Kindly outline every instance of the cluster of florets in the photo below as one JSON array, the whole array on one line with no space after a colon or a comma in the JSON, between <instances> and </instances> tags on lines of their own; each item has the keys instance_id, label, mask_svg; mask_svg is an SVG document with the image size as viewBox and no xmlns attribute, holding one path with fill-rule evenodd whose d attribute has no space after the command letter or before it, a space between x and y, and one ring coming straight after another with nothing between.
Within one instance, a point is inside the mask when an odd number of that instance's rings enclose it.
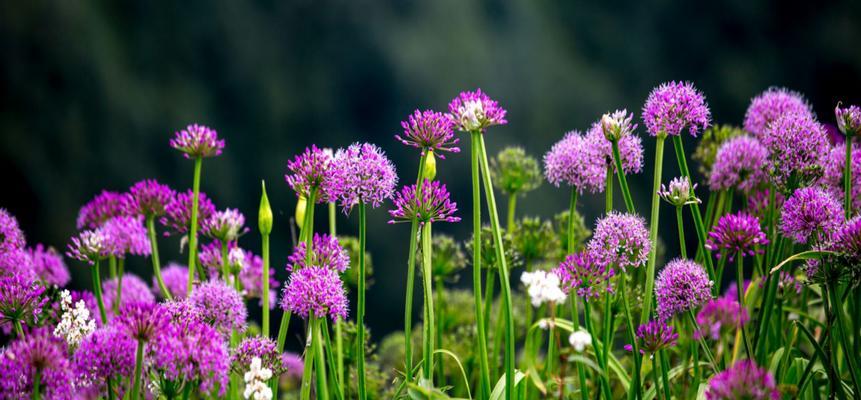
<instances>
[{"instance_id":1,"label":"cluster of florets","mask_svg":"<svg viewBox=\"0 0 861 400\"><path fill-rule=\"evenodd\" d=\"M310 255L307 254L305 242L300 243L288 259L287 270L292 271L299 269L310 267L318 267L331 269L341 273L347 270L350 266L350 257L348 253L341 245L337 237L326 234L315 234L312 241L312 250Z\"/></svg>"},{"instance_id":2,"label":"cluster of florets","mask_svg":"<svg viewBox=\"0 0 861 400\"><path fill-rule=\"evenodd\" d=\"M726 251L731 262L737 253L742 256L753 256L758 253L762 254L763 250L760 246L768 244L769 242L764 232L763 232L758 218L744 212L737 212L739 213L725 215L719 219L716 225L709 234L705 247L712 251ZM719 258L721 253L715 255Z\"/></svg>"},{"instance_id":3,"label":"cluster of florets","mask_svg":"<svg viewBox=\"0 0 861 400\"><path fill-rule=\"evenodd\" d=\"M193 192L189 190L186 192L180 193L169 203L165 206L165 215L160 218L160 221L167 229L164 234L166 236L173 234L184 235L188 232L191 224L191 218L193 202ZM205 193L201 192L198 195L198 228L215 212L215 206Z\"/></svg>"},{"instance_id":4,"label":"cluster of florets","mask_svg":"<svg viewBox=\"0 0 861 400\"><path fill-rule=\"evenodd\" d=\"M379 147L368 143L356 143L345 149L338 150L331 165L329 176L323 183L323 189L330 197L330 201L337 200L346 213L360 203L369 205L375 208L380 206L384 200L391 198L394 193L398 178L393 164Z\"/></svg>"},{"instance_id":5,"label":"cluster of florets","mask_svg":"<svg viewBox=\"0 0 861 400\"><path fill-rule=\"evenodd\" d=\"M453 130L454 126L453 118L448 115L430 110L421 111L416 110L413 114L409 115L407 120L400 123L403 129L403 136L399 135L395 135L396 139L406 145L415 147L425 151L429 151L433 152L443 159L445 158L443 152L448 152L457 153L461 150L457 146L459 139L455 137Z\"/></svg>"},{"instance_id":6,"label":"cluster of florets","mask_svg":"<svg viewBox=\"0 0 861 400\"><path fill-rule=\"evenodd\" d=\"M290 161L287 166L289 173L285 175L285 179L288 183L298 195L307 199L313 192L317 196L315 202L320 203L328 200L325 192L321 192L325 181L329 178L330 174L329 170L333 162L333 153L329 150L321 149L313 145Z\"/></svg>"},{"instance_id":7,"label":"cluster of florets","mask_svg":"<svg viewBox=\"0 0 861 400\"><path fill-rule=\"evenodd\" d=\"M401 191L395 194L393 201L395 209L388 211L394 219L389 222L394 223L400 221L407 222L414 219L421 224L435 222L459 222L461 218L454 216L457 209L457 203L451 201L445 184L435 181L423 180L419 191L416 184L403 187Z\"/></svg>"},{"instance_id":8,"label":"cluster of florets","mask_svg":"<svg viewBox=\"0 0 861 400\"><path fill-rule=\"evenodd\" d=\"M587 191L594 193L603 192L606 182L606 168L603 162L605 154L578 131L573 131L568 133L547 152L544 157L544 166L545 176L550 183L558 187L563 183L573 187L580 193Z\"/></svg>"},{"instance_id":9,"label":"cluster of florets","mask_svg":"<svg viewBox=\"0 0 861 400\"><path fill-rule=\"evenodd\" d=\"M730 189L748 193L766 183L768 179L766 164L768 160L768 150L754 137L743 135L730 139L721 145L716 154L712 168L709 175L709 186L712 191L728 190Z\"/></svg>"},{"instance_id":10,"label":"cluster of florets","mask_svg":"<svg viewBox=\"0 0 861 400\"><path fill-rule=\"evenodd\" d=\"M602 262L593 256L591 251L585 251L569 255L554 271L554 275L561 279L561 286L564 292L569 293L573 291L576 295L588 300L593 300L602 296L608 292L613 293L613 288L609 281L615 274L614 270L609 264Z\"/></svg>"},{"instance_id":11,"label":"cluster of florets","mask_svg":"<svg viewBox=\"0 0 861 400\"><path fill-rule=\"evenodd\" d=\"M740 329L748 322L749 318L747 311L738 301L728 296L723 296L708 301L701 309L696 317L697 324L701 330L694 333L699 337L708 337L714 340L719 340L724 334L737 332Z\"/></svg>"},{"instance_id":12,"label":"cluster of florets","mask_svg":"<svg viewBox=\"0 0 861 400\"><path fill-rule=\"evenodd\" d=\"M690 260L676 259L667 264L655 280L655 291L657 306L657 315L663 320L669 319L676 315L693 310L706 303L711 297L711 289L714 283L709 278L702 266Z\"/></svg>"},{"instance_id":13,"label":"cluster of florets","mask_svg":"<svg viewBox=\"0 0 861 400\"><path fill-rule=\"evenodd\" d=\"M827 242L841 225L843 221L843 208L840 202L823 189L818 187L808 187L797 190L785 201L780 223L782 233L798 243L807 243L811 238L815 244Z\"/></svg>"},{"instance_id":14,"label":"cluster of florets","mask_svg":"<svg viewBox=\"0 0 861 400\"><path fill-rule=\"evenodd\" d=\"M829 147L828 138L824 127L811 116L804 114L785 114L780 116L768 125L760 140L768 151L769 155L768 168L773 181L780 189L789 190L814 182L821 176L823 163L828 153Z\"/></svg>"},{"instance_id":15,"label":"cluster of florets","mask_svg":"<svg viewBox=\"0 0 861 400\"><path fill-rule=\"evenodd\" d=\"M709 126L711 115L703 94L696 89L690 82L667 82L654 89L649 95L643 108L642 117L647 130L652 136L666 135L679 136L686 128L692 136L696 135Z\"/></svg>"},{"instance_id":16,"label":"cluster of florets","mask_svg":"<svg viewBox=\"0 0 861 400\"><path fill-rule=\"evenodd\" d=\"M752 99L745 116L744 123L744 129L753 134L761 140L765 137L769 125L780 117L785 114L799 114L814 117L812 108L804 97L800 93L783 88L775 88L773 87L766 90Z\"/></svg>"},{"instance_id":17,"label":"cluster of florets","mask_svg":"<svg viewBox=\"0 0 861 400\"><path fill-rule=\"evenodd\" d=\"M638 215L612 211L604 217L598 220L592 239L588 243L589 251L598 262L605 265L613 265L625 270L640 267L646 264L651 247L648 230L642 217Z\"/></svg>"},{"instance_id":18,"label":"cluster of florets","mask_svg":"<svg viewBox=\"0 0 861 400\"><path fill-rule=\"evenodd\" d=\"M307 319L311 313L319 319L328 316L334 320L339 318L346 319L348 304L343 284L336 270L326 267L312 266L293 271L285 288L281 303L281 308Z\"/></svg>"},{"instance_id":19,"label":"cluster of florets","mask_svg":"<svg viewBox=\"0 0 861 400\"><path fill-rule=\"evenodd\" d=\"M564 302L567 296L561 287L561 280L559 275L554 271L549 272L540 270L532 272L524 272L521 276L521 281L527 289L528 294L534 307L538 307L545 303L560 304Z\"/></svg>"},{"instance_id":20,"label":"cluster of florets","mask_svg":"<svg viewBox=\"0 0 861 400\"><path fill-rule=\"evenodd\" d=\"M641 354L645 355L648 354L651 358L660 351L676 345L679 335L674 330L673 326L662 320L652 320L645 324L640 325L636 332L636 337L637 345ZM633 346L627 345L624 347L629 351L633 351Z\"/></svg>"},{"instance_id":21,"label":"cluster of florets","mask_svg":"<svg viewBox=\"0 0 861 400\"><path fill-rule=\"evenodd\" d=\"M202 158L216 156L220 155L225 145L225 141L219 138L215 130L203 125L191 124L184 129L176 132L175 137L169 141L171 147L184 153L185 157L190 159L195 158Z\"/></svg>"},{"instance_id":22,"label":"cluster of florets","mask_svg":"<svg viewBox=\"0 0 861 400\"><path fill-rule=\"evenodd\" d=\"M658 192L659 196L670 204L679 207L690 204L697 204L701 202L696 196L695 191L697 184L691 185L690 180L686 177L676 177L666 186L663 184Z\"/></svg>"},{"instance_id":23,"label":"cluster of florets","mask_svg":"<svg viewBox=\"0 0 861 400\"><path fill-rule=\"evenodd\" d=\"M712 377L705 392L706 400L735 400L740 399L763 400L780 399L780 394L777 388L774 377L767 369L758 367L753 360L742 360L737 362L731 367Z\"/></svg>"},{"instance_id":24,"label":"cluster of florets","mask_svg":"<svg viewBox=\"0 0 861 400\"><path fill-rule=\"evenodd\" d=\"M451 117L457 129L463 131L483 131L490 126L507 124L506 115L507 111L500 107L497 102L491 99L479 89L473 92L469 91L462 92L450 102L448 107Z\"/></svg>"}]
</instances>

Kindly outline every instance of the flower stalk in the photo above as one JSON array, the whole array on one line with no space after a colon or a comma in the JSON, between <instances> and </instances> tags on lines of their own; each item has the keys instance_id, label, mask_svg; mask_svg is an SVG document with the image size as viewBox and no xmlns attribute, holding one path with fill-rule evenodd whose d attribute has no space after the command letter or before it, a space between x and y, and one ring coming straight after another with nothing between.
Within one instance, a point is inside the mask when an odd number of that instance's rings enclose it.
<instances>
[{"instance_id":1,"label":"flower stalk","mask_svg":"<svg viewBox=\"0 0 861 400\"><path fill-rule=\"evenodd\" d=\"M479 376L479 393L488 398L491 392L487 347L487 337L485 329L484 307L482 303L481 266L481 188L480 180L481 144L481 132L474 131L470 133L471 141L471 167L472 189L473 221L473 290L477 336L478 354L480 371Z\"/></svg>"},{"instance_id":2,"label":"flower stalk","mask_svg":"<svg viewBox=\"0 0 861 400\"><path fill-rule=\"evenodd\" d=\"M197 265L198 229L198 212L202 163L202 157L199 156L194 158L193 187L192 205L189 232L189 253L188 270L187 293L187 297L190 297L193 287L195 273L195 269Z\"/></svg>"}]
</instances>

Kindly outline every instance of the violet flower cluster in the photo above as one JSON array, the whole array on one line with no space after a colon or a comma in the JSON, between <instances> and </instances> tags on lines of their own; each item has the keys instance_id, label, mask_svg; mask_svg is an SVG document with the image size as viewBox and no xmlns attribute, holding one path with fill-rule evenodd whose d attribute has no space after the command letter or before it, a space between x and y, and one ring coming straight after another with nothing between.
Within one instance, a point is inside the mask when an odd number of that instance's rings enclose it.
<instances>
[{"instance_id":1,"label":"violet flower cluster","mask_svg":"<svg viewBox=\"0 0 861 400\"><path fill-rule=\"evenodd\" d=\"M758 367L752 360L742 360L737 362L731 367L712 377L705 392L707 400L735 400L739 399L762 400L776 400L781 398L777 388L774 377L767 369Z\"/></svg>"},{"instance_id":2,"label":"violet flower cluster","mask_svg":"<svg viewBox=\"0 0 861 400\"><path fill-rule=\"evenodd\" d=\"M716 255L719 259L725 250L730 262L738 253L742 256L752 256L765 252L761 246L770 243L762 229L758 218L742 211L735 214L729 214L721 217L709 235L705 247L712 251L719 251Z\"/></svg>"},{"instance_id":3,"label":"violet flower cluster","mask_svg":"<svg viewBox=\"0 0 861 400\"><path fill-rule=\"evenodd\" d=\"M341 246L337 237L331 236L327 234L315 234L312 241L312 251L309 259L306 249L305 243L300 243L288 258L287 271L292 271L309 267L319 267L333 270L343 274L350 266L350 257L348 252Z\"/></svg>"},{"instance_id":4,"label":"violet flower cluster","mask_svg":"<svg viewBox=\"0 0 861 400\"><path fill-rule=\"evenodd\" d=\"M185 157L190 159L195 158L203 158L217 156L221 154L225 144L224 139L219 139L216 131L206 126L197 124L191 124L184 129L175 133L175 137L169 141L171 147L184 153Z\"/></svg>"},{"instance_id":5,"label":"violet flower cluster","mask_svg":"<svg viewBox=\"0 0 861 400\"><path fill-rule=\"evenodd\" d=\"M755 135L758 139L763 140L767 134L768 127L777 119L785 114L795 114L807 116L813 118L814 116L812 108L804 97L800 93L784 88L780 88L772 87L753 98L746 112L744 120L744 129L749 132Z\"/></svg>"},{"instance_id":6,"label":"violet flower cluster","mask_svg":"<svg viewBox=\"0 0 861 400\"><path fill-rule=\"evenodd\" d=\"M709 300L701 309L696 317L697 324L701 329L694 334L698 337L707 337L713 340L720 340L723 335L729 334L733 334L743 327L749 320L747 310L739 304L737 300L728 296L722 296L715 299Z\"/></svg>"},{"instance_id":7,"label":"violet flower cluster","mask_svg":"<svg viewBox=\"0 0 861 400\"><path fill-rule=\"evenodd\" d=\"M288 162L287 167L290 173L285 175L285 180L298 195L307 198L314 192L316 193L316 203L322 203L329 200L325 191L319 192L324 187L324 183L330 176L330 169L333 163L333 154L329 151L319 148L314 144L310 148L306 148L304 152L296 156Z\"/></svg>"},{"instance_id":8,"label":"violet flower cluster","mask_svg":"<svg viewBox=\"0 0 861 400\"><path fill-rule=\"evenodd\" d=\"M780 227L783 234L798 243L807 243L811 238L814 243L827 242L841 225L843 221L843 208L839 201L833 197L830 193L819 187L807 187L795 191L785 202L780 222Z\"/></svg>"},{"instance_id":9,"label":"violet flower cluster","mask_svg":"<svg viewBox=\"0 0 861 400\"><path fill-rule=\"evenodd\" d=\"M614 290L610 282L611 278L615 275L615 270L607 263L605 263L593 256L592 251L584 251L569 255L566 258L554 271L561 281L561 287L567 293L574 292L576 295L588 300L593 300L603 297L608 291L612 293Z\"/></svg>"},{"instance_id":10,"label":"violet flower cluster","mask_svg":"<svg viewBox=\"0 0 861 400\"><path fill-rule=\"evenodd\" d=\"M686 129L694 137L709 126L711 115L703 94L696 89L690 82L667 82L654 89L649 95L642 110L642 117L647 131L653 136L665 135L678 136Z\"/></svg>"},{"instance_id":11,"label":"violet flower cluster","mask_svg":"<svg viewBox=\"0 0 861 400\"><path fill-rule=\"evenodd\" d=\"M636 338L639 352L644 355L648 354L650 358L662 350L670 348L676 345L679 335L678 333L674 331L674 327L663 320L652 320L645 324L640 325L636 332ZM633 346L625 345L626 350L633 351Z\"/></svg>"},{"instance_id":12,"label":"violet flower cluster","mask_svg":"<svg viewBox=\"0 0 861 400\"><path fill-rule=\"evenodd\" d=\"M491 99L479 89L473 92L469 91L462 92L449 103L448 107L451 118L455 126L458 130L470 132L473 131L479 131L483 133L485 129L491 126L507 124L506 115L507 111L500 107L497 102Z\"/></svg>"},{"instance_id":13,"label":"violet flower cluster","mask_svg":"<svg viewBox=\"0 0 861 400\"><path fill-rule=\"evenodd\" d=\"M416 110L413 114L409 115L407 120L400 123L403 130L403 136L395 134L395 138L403 144L421 149L424 155L424 151L430 151L437 155L442 159L445 159L444 152L459 153L460 149L457 145L460 139L455 136L453 131L454 125L454 119L448 115L430 110L421 111Z\"/></svg>"},{"instance_id":14,"label":"violet flower cluster","mask_svg":"<svg viewBox=\"0 0 861 400\"><path fill-rule=\"evenodd\" d=\"M728 190L732 189L745 193L749 193L767 182L768 176L766 169L769 153L767 149L754 137L743 135L732 138L721 145L716 155L709 178L709 186L712 191Z\"/></svg>"},{"instance_id":15,"label":"violet flower cluster","mask_svg":"<svg viewBox=\"0 0 861 400\"><path fill-rule=\"evenodd\" d=\"M347 148L338 150L334 157L328 178L323 183L323 189L330 196L332 201L337 200L345 212L349 212L353 207L362 203L376 208L380 206L384 200L391 198L394 193L398 178L393 164L379 147L368 143L355 143Z\"/></svg>"},{"instance_id":16,"label":"violet flower cluster","mask_svg":"<svg viewBox=\"0 0 861 400\"><path fill-rule=\"evenodd\" d=\"M690 260L682 259L675 259L667 264L660 272L655 281L654 287L657 305L657 314L660 319L665 320L669 319L676 315L694 310L707 302L711 297L711 288L714 283L709 278L702 266Z\"/></svg>"},{"instance_id":17,"label":"violet flower cluster","mask_svg":"<svg viewBox=\"0 0 861 400\"><path fill-rule=\"evenodd\" d=\"M606 265L614 265L625 271L630 268L638 268L646 264L651 247L648 230L645 225L644 219L637 215L612 211L604 217L598 220L592 239L588 243L589 253L600 263Z\"/></svg>"},{"instance_id":18,"label":"violet flower cluster","mask_svg":"<svg viewBox=\"0 0 861 400\"><path fill-rule=\"evenodd\" d=\"M417 195L417 185L404 186L401 191L395 194L393 201L395 209L388 211L393 218L389 223L406 222L416 219L420 224L436 222L459 222L460 218L454 215L457 210L457 203L451 201L446 186L438 181L430 181L426 179L421 183L420 199Z\"/></svg>"}]
</instances>

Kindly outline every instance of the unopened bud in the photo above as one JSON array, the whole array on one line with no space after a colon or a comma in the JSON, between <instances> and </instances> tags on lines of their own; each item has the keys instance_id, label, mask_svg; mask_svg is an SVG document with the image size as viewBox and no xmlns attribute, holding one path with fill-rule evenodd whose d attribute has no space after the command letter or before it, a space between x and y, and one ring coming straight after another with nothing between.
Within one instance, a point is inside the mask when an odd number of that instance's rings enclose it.
<instances>
[{"instance_id":1,"label":"unopened bud","mask_svg":"<svg viewBox=\"0 0 861 400\"><path fill-rule=\"evenodd\" d=\"M262 235L268 235L271 233L273 225L273 215L265 188L265 181L261 181L262 187L262 192L258 215L258 226L259 230Z\"/></svg>"},{"instance_id":2,"label":"unopened bud","mask_svg":"<svg viewBox=\"0 0 861 400\"><path fill-rule=\"evenodd\" d=\"M307 200L305 196L300 195L297 202L295 213L295 221L299 229L302 230L307 206Z\"/></svg>"},{"instance_id":3,"label":"unopened bud","mask_svg":"<svg viewBox=\"0 0 861 400\"><path fill-rule=\"evenodd\" d=\"M433 151L428 150L428 154L425 160L424 168L424 172L422 177L423 179L432 180L436 177L437 170L436 169L436 164L435 157Z\"/></svg>"}]
</instances>

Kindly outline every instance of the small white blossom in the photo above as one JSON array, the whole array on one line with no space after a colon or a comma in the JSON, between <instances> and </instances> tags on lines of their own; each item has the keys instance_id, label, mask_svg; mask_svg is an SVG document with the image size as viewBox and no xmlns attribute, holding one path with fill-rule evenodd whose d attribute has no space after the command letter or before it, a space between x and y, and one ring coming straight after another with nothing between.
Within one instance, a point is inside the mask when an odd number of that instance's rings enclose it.
<instances>
[{"instance_id":1,"label":"small white blossom","mask_svg":"<svg viewBox=\"0 0 861 400\"><path fill-rule=\"evenodd\" d=\"M470 131L477 130L482 128L482 122L486 119L482 101L477 100L473 100L471 101L465 101L459 109L460 121L459 121L465 130Z\"/></svg>"},{"instance_id":2,"label":"small white blossom","mask_svg":"<svg viewBox=\"0 0 861 400\"><path fill-rule=\"evenodd\" d=\"M576 352L583 352L588 345L589 347L592 343L591 335L587 332L582 330L579 330L572 333L569 337L569 342Z\"/></svg>"},{"instance_id":3,"label":"small white blossom","mask_svg":"<svg viewBox=\"0 0 861 400\"><path fill-rule=\"evenodd\" d=\"M262 367L262 360L258 357L254 357L251 362L249 371L244 374L244 379L246 386L243 395L245 399L262 400L270 400L274 397L271 389L266 382L272 378L272 370Z\"/></svg>"},{"instance_id":4,"label":"small white blossom","mask_svg":"<svg viewBox=\"0 0 861 400\"><path fill-rule=\"evenodd\" d=\"M560 278L554 272L538 271L533 272L524 272L521 276L521 281L526 287L532 303L534 307L538 307L544 303L561 303L565 301L566 295L560 287L561 283Z\"/></svg>"},{"instance_id":5,"label":"small white blossom","mask_svg":"<svg viewBox=\"0 0 861 400\"><path fill-rule=\"evenodd\" d=\"M96 329L95 321L90 318L90 313L84 301L80 300L76 303L74 308L72 308L72 301L70 293L67 289L60 293L60 303L62 315L60 321L53 332L55 336L63 338L71 348L76 348L82 340Z\"/></svg>"}]
</instances>

